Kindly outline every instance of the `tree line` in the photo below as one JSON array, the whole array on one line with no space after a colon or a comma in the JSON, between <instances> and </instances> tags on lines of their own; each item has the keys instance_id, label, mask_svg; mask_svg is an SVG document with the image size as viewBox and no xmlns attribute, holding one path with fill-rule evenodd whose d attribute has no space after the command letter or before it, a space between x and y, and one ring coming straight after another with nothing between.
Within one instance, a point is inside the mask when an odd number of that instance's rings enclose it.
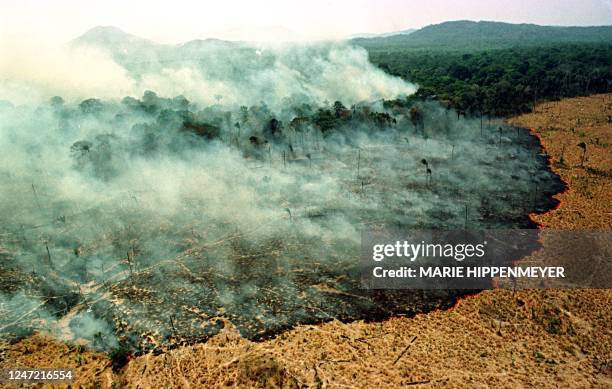
<instances>
[{"instance_id":1,"label":"tree line","mask_svg":"<svg viewBox=\"0 0 612 389\"><path fill-rule=\"evenodd\" d=\"M529 111L538 100L549 100L598 93L612 92L612 45L600 44L566 44L541 47L518 47L506 49L462 52L455 51L390 48L379 47L369 51L371 61L389 73L419 84L418 97L437 99L463 113L479 115L506 116Z\"/></svg>"}]
</instances>

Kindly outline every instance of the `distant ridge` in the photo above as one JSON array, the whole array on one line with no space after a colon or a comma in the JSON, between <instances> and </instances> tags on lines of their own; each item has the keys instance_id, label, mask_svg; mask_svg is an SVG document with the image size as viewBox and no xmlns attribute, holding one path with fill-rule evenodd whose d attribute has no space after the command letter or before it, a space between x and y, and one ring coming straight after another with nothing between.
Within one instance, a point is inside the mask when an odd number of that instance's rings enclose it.
<instances>
[{"instance_id":1,"label":"distant ridge","mask_svg":"<svg viewBox=\"0 0 612 389\"><path fill-rule=\"evenodd\" d=\"M515 46L533 46L566 43L612 43L612 26L574 27L543 26L532 24L514 24L499 22L480 21L478 22L462 20L463 21L453 21L427 26L408 35L395 35L387 37L363 38L352 39L353 43L369 48L426 48L467 49L505 48Z\"/></svg>"},{"instance_id":2,"label":"distant ridge","mask_svg":"<svg viewBox=\"0 0 612 389\"><path fill-rule=\"evenodd\" d=\"M110 49L113 51L129 48L128 46L144 48L142 47L182 47L197 46L208 43L225 44L239 44L249 42L266 42L264 38L268 37L270 42L298 42L303 39L296 33L288 29L281 27L242 29L234 29L216 32L212 37L201 39L196 39L176 44L160 44L156 42L133 35L113 26L97 26L90 29L80 36L69 42L71 46L87 45L100 47ZM231 39L227 39L221 36L231 36Z\"/></svg>"},{"instance_id":3,"label":"distant ridge","mask_svg":"<svg viewBox=\"0 0 612 389\"><path fill-rule=\"evenodd\" d=\"M477 22L464 20L447 22L427 26L416 31L406 30L381 34L371 37L361 37L350 39L351 43L362 46L370 51L382 51L407 49L479 50L515 47L546 46L553 44L582 43L591 43L612 44L612 26L574 27L543 26L531 24L515 24L483 21ZM146 60L160 59L177 56L176 50L185 52L206 47L234 47L242 45L247 42L222 40L213 38L202 40L197 39L176 45L161 44L133 35L113 26L97 26L70 42L70 46L92 46L112 52L114 58L121 61L131 57Z\"/></svg>"},{"instance_id":4,"label":"distant ridge","mask_svg":"<svg viewBox=\"0 0 612 389\"><path fill-rule=\"evenodd\" d=\"M69 42L69 46L76 47L84 46L93 47L108 51L117 60L128 58L131 56L139 56L150 59L155 56L158 51L165 46L143 38L128 33L116 27L110 26L98 26L89 30L77 38Z\"/></svg>"},{"instance_id":5,"label":"distant ridge","mask_svg":"<svg viewBox=\"0 0 612 389\"><path fill-rule=\"evenodd\" d=\"M75 39L69 42L70 46L75 47L86 46L108 51L116 61L125 65L135 63L140 63L164 61L173 61L191 57L193 52L199 50L206 48L212 48L233 47L239 44L238 42L220 40L212 38L204 39L195 39L184 43L172 45L170 44L162 44L130 34L116 27L110 26L99 26L91 29Z\"/></svg>"},{"instance_id":6,"label":"distant ridge","mask_svg":"<svg viewBox=\"0 0 612 389\"><path fill-rule=\"evenodd\" d=\"M367 38L365 39L376 38L381 38L399 35L408 35L418 30L416 29L407 29L405 30L397 31L382 33L363 33L353 34L348 37L350 39Z\"/></svg>"},{"instance_id":7,"label":"distant ridge","mask_svg":"<svg viewBox=\"0 0 612 389\"><path fill-rule=\"evenodd\" d=\"M97 26L90 29L82 35L70 42L72 45L87 44L92 44L92 43L108 45L129 43L132 44L148 44L155 45L155 43L146 39L127 33L117 27L111 26Z\"/></svg>"}]
</instances>

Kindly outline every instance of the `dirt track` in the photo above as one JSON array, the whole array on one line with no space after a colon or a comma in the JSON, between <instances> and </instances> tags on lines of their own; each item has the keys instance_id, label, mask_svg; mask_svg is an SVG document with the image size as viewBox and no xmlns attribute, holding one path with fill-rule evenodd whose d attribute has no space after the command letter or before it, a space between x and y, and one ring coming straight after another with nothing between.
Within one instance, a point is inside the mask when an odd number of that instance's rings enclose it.
<instances>
[{"instance_id":1,"label":"dirt track","mask_svg":"<svg viewBox=\"0 0 612 389\"><path fill-rule=\"evenodd\" d=\"M612 289L600 290L487 291L462 300L453 308L411 318L400 317L377 323L356 322L345 324L336 321L316 326L300 326L269 341L251 342L240 337L230 325L206 343L174 350L157 356L147 355L133 359L118 373L113 373L108 359L102 354L91 353L38 336L33 336L3 350L0 367L28 366L77 367L77 383L110 387L114 382L136 387L292 386L335 387L396 387L409 384L419 387L464 386L521 387L612 387L612 316L609 308L612 302ZM545 228L581 229L590 228L612 228L612 95L600 95L538 105L536 112L511 119L511 123L532 128L540 136L555 169L569 185L570 190L558 196L561 201L559 209L532 217ZM585 159L582 164L583 149L576 145L586 143Z\"/></svg>"}]
</instances>

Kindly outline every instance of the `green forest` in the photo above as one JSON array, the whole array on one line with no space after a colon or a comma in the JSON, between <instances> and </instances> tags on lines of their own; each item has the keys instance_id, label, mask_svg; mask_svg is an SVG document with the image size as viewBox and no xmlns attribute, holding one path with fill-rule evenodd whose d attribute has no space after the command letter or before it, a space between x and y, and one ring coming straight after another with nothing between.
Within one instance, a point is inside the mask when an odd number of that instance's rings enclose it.
<instances>
[{"instance_id":1,"label":"green forest","mask_svg":"<svg viewBox=\"0 0 612 389\"><path fill-rule=\"evenodd\" d=\"M391 50L370 50L371 60L385 71L420 85L416 96L423 98L435 98L466 114L504 116L529 111L536 101L608 92L612 91L612 45L600 44L565 44L542 47L518 47L506 49L463 52L440 50L395 49Z\"/></svg>"},{"instance_id":2,"label":"green forest","mask_svg":"<svg viewBox=\"0 0 612 389\"><path fill-rule=\"evenodd\" d=\"M434 98L465 114L506 116L531 110L536 101L608 92L612 91L612 26L588 27L558 27L488 22L455 21L429 26L409 34L400 34L383 38L353 39L353 43L363 47L368 51L371 61L386 71L416 84L420 87L417 96L421 98Z\"/></svg>"}]
</instances>

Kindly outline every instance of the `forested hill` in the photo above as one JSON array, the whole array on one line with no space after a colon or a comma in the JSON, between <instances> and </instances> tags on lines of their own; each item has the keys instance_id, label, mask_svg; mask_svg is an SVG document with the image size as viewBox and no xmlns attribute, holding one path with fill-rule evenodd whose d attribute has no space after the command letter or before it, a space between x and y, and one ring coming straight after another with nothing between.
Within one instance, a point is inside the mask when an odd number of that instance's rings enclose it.
<instances>
[{"instance_id":1,"label":"forested hill","mask_svg":"<svg viewBox=\"0 0 612 389\"><path fill-rule=\"evenodd\" d=\"M388 52L378 51L369 52L371 61L389 73L419 84L417 95L423 98L433 98L449 103L451 107L467 113L503 116L529 111L536 101L608 92L612 91L612 44L567 44L536 47L522 47L472 52L464 52L437 50L396 50Z\"/></svg>"},{"instance_id":2,"label":"forested hill","mask_svg":"<svg viewBox=\"0 0 612 389\"><path fill-rule=\"evenodd\" d=\"M608 92L612 92L612 26L590 27L552 27L527 24L514 24L491 22L455 21L429 26L407 35L399 35L366 39L353 39L352 43L363 47L369 52L370 60L387 72L418 84L417 97L437 99L465 114L505 116L527 111L538 101Z\"/></svg>"},{"instance_id":3,"label":"forested hill","mask_svg":"<svg viewBox=\"0 0 612 389\"><path fill-rule=\"evenodd\" d=\"M407 35L402 34L384 37L352 39L352 43L362 46L370 50L419 49L471 50L494 49L513 47L537 46L555 44L580 43L607 43L612 42L612 26L576 27L543 26L531 24L514 24L484 21L477 22L471 21L452 21L428 26Z\"/></svg>"}]
</instances>

